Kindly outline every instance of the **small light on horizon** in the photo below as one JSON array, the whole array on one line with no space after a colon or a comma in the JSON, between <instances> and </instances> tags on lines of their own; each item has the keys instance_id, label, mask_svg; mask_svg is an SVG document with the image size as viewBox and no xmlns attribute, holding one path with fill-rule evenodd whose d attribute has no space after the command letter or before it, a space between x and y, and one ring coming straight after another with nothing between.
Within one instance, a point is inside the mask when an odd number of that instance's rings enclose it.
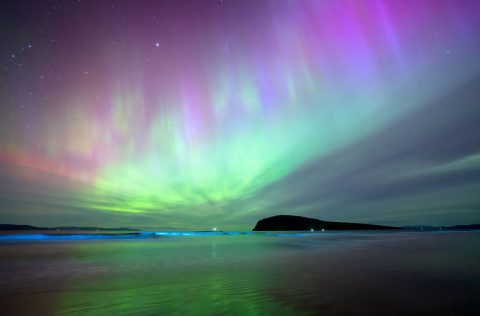
<instances>
[{"instance_id":1,"label":"small light on horizon","mask_svg":"<svg viewBox=\"0 0 480 316\"><path fill-rule=\"evenodd\" d=\"M313 228L309 230L312 232L315 230Z\"/></svg>"},{"instance_id":2,"label":"small light on horizon","mask_svg":"<svg viewBox=\"0 0 480 316\"><path fill-rule=\"evenodd\" d=\"M217 231L217 228L215 227L213 227L213 231Z\"/></svg>"},{"instance_id":3,"label":"small light on horizon","mask_svg":"<svg viewBox=\"0 0 480 316\"><path fill-rule=\"evenodd\" d=\"M323 227L321 231L324 232L325 230Z\"/></svg>"}]
</instances>

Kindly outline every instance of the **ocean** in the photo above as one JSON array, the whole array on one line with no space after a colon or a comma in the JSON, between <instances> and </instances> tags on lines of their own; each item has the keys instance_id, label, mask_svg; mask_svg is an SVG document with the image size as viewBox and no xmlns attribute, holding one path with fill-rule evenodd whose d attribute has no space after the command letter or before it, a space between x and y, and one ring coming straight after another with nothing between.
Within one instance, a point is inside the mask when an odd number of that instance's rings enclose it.
<instances>
[{"instance_id":1,"label":"ocean","mask_svg":"<svg viewBox=\"0 0 480 316\"><path fill-rule=\"evenodd\" d=\"M5 315L477 315L480 308L480 232L441 232L376 231L372 232L256 233L182 233L94 235L0 235L0 314Z\"/></svg>"}]
</instances>

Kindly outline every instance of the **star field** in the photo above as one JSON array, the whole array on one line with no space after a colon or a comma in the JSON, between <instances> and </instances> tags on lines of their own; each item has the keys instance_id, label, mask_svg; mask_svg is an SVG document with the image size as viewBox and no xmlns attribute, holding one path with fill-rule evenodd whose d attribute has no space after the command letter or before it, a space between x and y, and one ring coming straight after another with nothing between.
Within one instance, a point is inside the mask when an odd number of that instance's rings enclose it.
<instances>
[{"instance_id":1,"label":"star field","mask_svg":"<svg viewBox=\"0 0 480 316\"><path fill-rule=\"evenodd\" d=\"M249 229L258 218L282 213L295 214L327 219L395 225L426 224L448 225L480 221L480 165L479 102L480 4L475 0L269 1L78 1L2 1L0 14L0 222L42 225L155 226L176 229Z\"/></svg>"}]
</instances>

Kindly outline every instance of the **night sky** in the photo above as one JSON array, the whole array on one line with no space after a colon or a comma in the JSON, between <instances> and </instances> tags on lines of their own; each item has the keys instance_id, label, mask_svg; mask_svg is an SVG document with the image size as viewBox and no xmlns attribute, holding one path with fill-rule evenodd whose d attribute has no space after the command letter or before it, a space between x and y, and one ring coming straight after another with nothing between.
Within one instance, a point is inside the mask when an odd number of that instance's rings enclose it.
<instances>
[{"instance_id":1,"label":"night sky","mask_svg":"<svg viewBox=\"0 0 480 316\"><path fill-rule=\"evenodd\" d=\"M153 226L164 229L251 229L258 219L277 214L296 214L324 219L394 225L430 224L449 225L480 222L480 0L328 0L118 1L2 1L0 8L0 222L39 225Z\"/></svg>"}]
</instances>

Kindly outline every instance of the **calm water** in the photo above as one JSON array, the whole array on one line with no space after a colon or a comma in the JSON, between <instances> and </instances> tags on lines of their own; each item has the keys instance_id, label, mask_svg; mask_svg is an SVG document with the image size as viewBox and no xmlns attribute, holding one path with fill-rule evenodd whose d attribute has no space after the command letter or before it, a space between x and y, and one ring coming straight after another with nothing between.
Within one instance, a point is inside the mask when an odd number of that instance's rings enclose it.
<instances>
[{"instance_id":1,"label":"calm water","mask_svg":"<svg viewBox=\"0 0 480 316\"><path fill-rule=\"evenodd\" d=\"M476 315L480 307L480 232L374 232L336 233L326 232L318 234L267 234L192 236L128 237L104 239L52 238L0 238L0 314L6 315L321 315Z\"/></svg>"}]
</instances>

